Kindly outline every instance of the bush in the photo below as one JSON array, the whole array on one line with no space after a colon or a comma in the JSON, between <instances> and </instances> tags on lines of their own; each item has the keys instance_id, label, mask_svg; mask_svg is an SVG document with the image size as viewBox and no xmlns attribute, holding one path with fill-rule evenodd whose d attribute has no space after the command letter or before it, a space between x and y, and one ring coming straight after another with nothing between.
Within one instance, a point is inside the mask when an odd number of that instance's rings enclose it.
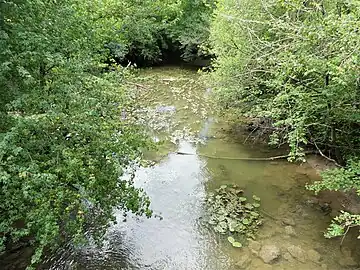
<instances>
[{"instance_id":1,"label":"bush","mask_svg":"<svg viewBox=\"0 0 360 270\"><path fill-rule=\"evenodd\" d=\"M103 73L101 63L107 55L99 54L108 38L112 36L111 19L99 25L91 9L95 7L93 1L38 1L25 0L0 2L2 13L0 24L1 41L0 60L0 85L3 105L1 115L4 124L1 128L0 139L0 249L7 245L27 236L36 249L31 264L38 263L45 248L54 249L65 241L76 242L84 240L90 222L97 225L91 236L99 239L107 228L109 221L114 220L113 211L115 207L138 214L152 215L146 195L123 178L124 172L132 167L142 158L141 150L150 145L140 128L125 120L121 121L121 112L132 109L132 101L123 83L128 74L127 69L113 66L113 72Z\"/></svg>"},{"instance_id":2,"label":"bush","mask_svg":"<svg viewBox=\"0 0 360 270\"><path fill-rule=\"evenodd\" d=\"M358 34L360 23L360 1L356 0L347 1L289 0L270 1L248 0L240 2L233 0L220 0L216 11L216 15L211 27L211 41L217 58L213 77L217 90L217 100L224 110L231 109L240 115L270 119L273 124L273 133L270 137L273 144L287 142L290 147L290 159L304 159L304 150L307 145L311 145L323 155L342 164L348 162L347 168L324 173L324 181L316 184L311 188L316 190L325 189L338 190L359 189L357 176L358 166L356 162L349 160L359 157L360 141L360 111L359 70L360 58L357 52L360 45Z\"/></svg>"}]
</instances>

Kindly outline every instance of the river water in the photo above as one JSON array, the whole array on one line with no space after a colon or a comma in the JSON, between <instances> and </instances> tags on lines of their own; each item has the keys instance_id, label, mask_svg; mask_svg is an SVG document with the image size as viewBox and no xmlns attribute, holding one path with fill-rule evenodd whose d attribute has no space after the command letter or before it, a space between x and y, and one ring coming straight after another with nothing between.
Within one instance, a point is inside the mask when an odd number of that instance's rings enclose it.
<instances>
[{"instance_id":1,"label":"river water","mask_svg":"<svg viewBox=\"0 0 360 270\"><path fill-rule=\"evenodd\" d=\"M212 92L201 80L196 72L176 67L163 67L140 71L134 84L134 89L137 93L141 107L137 112L139 121L146 125L154 140L162 142L157 153L148 153L146 157L157 161L155 166L138 169L135 180L136 185L143 188L151 199L151 208L163 219L128 216L125 223L122 213L116 213L119 222L109 229L103 248L89 245L60 257L49 269L106 269L111 270L120 269L179 270L284 269L310 270L315 269L356 269L355 240L345 239L342 250L339 247L340 239L327 240L322 236L330 220L324 208L320 207L315 197L304 189L305 183L318 179L316 172L307 164L291 164L284 160L266 161L237 160L231 158L251 158L277 155L276 150L269 150L267 146L250 143L243 143L246 135L231 136L228 124L211 114L212 106L208 98ZM223 184L236 184L245 190L245 194L250 195L255 194L261 198L264 223L259 229L255 247L274 245L280 250L281 256L272 264L265 264L259 256L257 249L251 251L249 247L237 248L232 247L225 237L215 233L204 224L203 219L206 213L204 201L208 193ZM290 247L295 245L299 254L289 254ZM180 156L176 151L190 154Z\"/></svg>"}]
</instances>

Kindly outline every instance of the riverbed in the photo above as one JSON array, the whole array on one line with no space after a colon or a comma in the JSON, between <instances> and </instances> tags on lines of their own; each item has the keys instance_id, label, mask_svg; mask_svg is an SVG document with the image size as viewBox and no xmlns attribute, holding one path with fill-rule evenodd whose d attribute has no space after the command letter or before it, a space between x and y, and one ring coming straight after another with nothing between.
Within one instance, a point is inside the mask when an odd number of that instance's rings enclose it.
<instances>
[{"instance_id":1,"label":"riverbed","mask_svg":"<svg viewBox=\"0 0 360 270\"><path fill-rule=\"evenodd\" d=\"M313 194L305 190L305 184L320 179L314 169L306 163L292 164L283 159L272 161L250 160L254 158L273 156L280 153L263 144L255 144L247 139L247 134L238 134L234 136L228 123L214 114L211 99L211 87L204 82L195 70L176 67L160 67L139 71L137 78L131 84L139 102L139 109L133 113L139 123L145 126L154 141L160 143L157 152L148 152L146 157L156 163L152 166L141 168L137 171L135 179L136 186L143 188L150 198L152 208L157 217L150 218L128 215L125 222L122 212L116 213L118 224L111 226L107 234L103 247L88 245L58 258L49 269L114 269L184 270L280 269L284 270L297 269L301 270L322 269L336 270L345 269L357 269L357 259L354 241L345 238L342 249L339 248L340 239L324 239L323 234L331 219L327 210L319 203ZM248 196L256 195L261 198L261 209L264 221L255 240L244 244L243 248L234 248L223 235L216 233L204 224L203 218L206 214L205 200L208 194L223 184L235 184L242 188ZM264 253L270 247L278 252L277 257L269 264L264 262ZM188 153L182 156L176 152Z\"/></svg>"}]
</instances>

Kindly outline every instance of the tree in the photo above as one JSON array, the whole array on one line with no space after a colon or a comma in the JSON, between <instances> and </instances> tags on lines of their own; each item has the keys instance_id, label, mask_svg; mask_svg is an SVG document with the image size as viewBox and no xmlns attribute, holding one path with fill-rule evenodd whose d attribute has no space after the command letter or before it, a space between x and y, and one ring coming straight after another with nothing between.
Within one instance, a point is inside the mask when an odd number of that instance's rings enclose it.
<instances>
[{"instance_id":1,"label":"tree","mask_svg":"<svg viewBox=\"0 0 360 270\"><path fill-rule=\"evenodd\" d=\"M40 261L44 248L54 249L63 241L82 241L90 223L97 224L92 234L96 239L102 235L113 216L114 207L150 216L149 202L142 190L135 188L132 183L121 176L141 159L141 150L149 146L147 139L139 127L126 120L121 120L121 113L132 108L132 101L126 88L122 83L129 72L124 68L114 66L112 72L103 73L104 45L113 32L111 18L99 24L92 12L95 5L94 1L66 0L62 1L16 0L0 3L2 11L0 21L1 50L0 81L2 107L0 135L0 248L27 236L36 248L32 263Z\"/></svg>"},{"instance_id":2,"label":"tree","mask_svg":"<svg viewBox=\"0 0 360 270\"><path fill-rule=\"evenodd\" d=\"M313 146L322 155L343 165L347 162L347 167L324 173L324 181L311 187L317 191L321 189L339 190L360 189L358 173L360 150L360 114L359 69L360 59L357 53L360 43L358 32L360 24L360 1L292 0L269 1L249 0L240 2L235 0L223 0L218 3L216 16L211 28L211 38L214 52L217 56L213 77L218 89L217 99L222 108L229 108L241 115L269 119L273 131L270 137L270 143L275 144L286 142L290 147L291 160L304 158L304 147Z\"/></svg>"}]
</instances>

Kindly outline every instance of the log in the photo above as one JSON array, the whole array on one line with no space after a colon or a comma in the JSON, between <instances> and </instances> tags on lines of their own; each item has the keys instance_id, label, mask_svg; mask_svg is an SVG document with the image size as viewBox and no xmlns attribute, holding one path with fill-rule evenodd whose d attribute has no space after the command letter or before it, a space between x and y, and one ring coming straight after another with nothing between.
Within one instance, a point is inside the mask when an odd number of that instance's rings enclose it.
<instances>
[{"instance_id":1,"label":"log","mask_svg":"<svg viewBox=\"0 0 360 270\"><path fill-rule=\"evenodd\" d=\"M178 151L174 153L180 155L197 155L203 157L214 159L218 159L235 160L254 161L270 161L280 159L284 159L289 157L291 155L284 155L269 157L250 158L242 157L227 157L215 156L203 154L193 153L189 153Z\"/></svg>"}]
</instances>

